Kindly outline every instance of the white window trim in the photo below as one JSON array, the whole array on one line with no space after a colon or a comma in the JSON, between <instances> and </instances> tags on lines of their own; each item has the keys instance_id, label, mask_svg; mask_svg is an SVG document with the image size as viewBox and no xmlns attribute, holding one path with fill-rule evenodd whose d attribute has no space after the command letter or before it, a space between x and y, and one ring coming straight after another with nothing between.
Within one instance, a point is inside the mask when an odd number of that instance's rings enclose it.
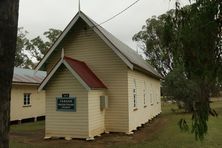
<instances>
[{"instance_id":1,"label":"white window trim","mask_svg":"<svg viewBox=\"0 0 222 148\"><path fill-rule=\"evenodd\" d=\"M152 82L150 85L150 103L152 107L154 104L155 91L154 93L152 87L152 86Z\"/></svg>"},{"instance_id":2,"label":"white window trim","mask_svg":"<svg viewBox=\"0 0 222 148\"><path fill-rule=\"evenodd\" d=\"M23 96L23 107L30 107L31 105L31 93L24 93ZM28 102L28 100L29 100L29 101Z\"/></svg>"},{"instance_id":3,"label":"white window trim","mask_svg":"<svg viewBox=\"0 0 222 148\"><path fill-rule=\"evenodd\" d=\"M150 93L150 101L151 107L153 104L153 95L154 94Z\"/></svg>"},{"instance_id":4,"label":"white window trim","mask_svg":"<svg viewBox=\"0 0 222 148\"><path fill-rule=\"evenodd\" d=\"M144 108L147 107L147 88L146 81L144 81L144 85L143 94L143 102Z\"/></svg>"},{"instance_id":5,"label":"white window trim","mask_svg":"<svg viewBox=\"0 0 222 148\"><path fill-rule=\"evenodd\" d=\"M157 104L159 104L161 102L159 93L157 92L156 96L157 98Z\"/></svg>"},{"instance_id":6,"label":"white window trim","mask_svg":"<svg viewBox=\"0 0 222 148\"><path fill-rule=\"evenodd\" d=\"M137 92L136 83L136 79L133 79L133 110L137 110Z\"/></svg>"}]
</instances>

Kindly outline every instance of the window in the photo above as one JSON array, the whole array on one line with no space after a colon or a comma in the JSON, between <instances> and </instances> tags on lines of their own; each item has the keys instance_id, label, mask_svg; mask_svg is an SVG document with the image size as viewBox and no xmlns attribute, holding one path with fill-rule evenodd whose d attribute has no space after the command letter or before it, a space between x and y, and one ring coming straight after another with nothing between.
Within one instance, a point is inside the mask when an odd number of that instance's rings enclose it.
<instances>
[{"instance_id":1,"label":"window","mask_svg":"<svg viewBox=\"0 0 222 148\"><path fill-rule=\"evenodd\" d=\"M157 98L157 94L155 94L155 103L158 103Z\"/></svg>"},{"instance_id":2,"label":"window","mask_svg":"<svg viewBox=\"0 0 222 148\"><path fill-rule=\"evenodd\" d=\"M135 109L137 105L135 104L137 104L137 100L135 99L137 99L136 92L136 80L134 78L133 82L134 80L133 85L134 83L133 90L133 106Z\"/></svg>"},{"instance_id":3,"label":"window","mask_svg":"<svg viewBox=\"0 0 222 148\"><path fill-rule=\"evenodd\" d=\"M154 94L152 94L153 90L152 92L153 88L152 90L152 83L150 86L150 104L153 105L154 99L153 101Z\"/></svg>"},{"instance_id":4,"label":"window","mask_svg":"<svg viewBox=\"0 0 222 148\"><path fill-rule=\"evenodd\" d=\"M161 103L160 102L160 96L158 92L157 93L157 104Z\"/></svg>"},{"instance_id":5,"label":"window","mask_svg":"<svg viewBox=\"0 0 222 148\"><path fill-rule=\"evenodd\" d=\"M144 87L143 92L143 96L144 108L146 105L146 91L147 87L146 89L146 84L144 80Z\"/></svg>"},{"instance_id":6,"label":"window","mask_svg":"<svg viewBox=\"0 0 222 148\"><path fill-rule=\"evenodd\" d=\"M29 106L30 104L30 95L32 94L28 93L24 93L24 106Z\"/></svg>"},{"instance_id":7,"label":"window","mask_svg":"<svg viewBox=\"0 0 222 148\"><path fill-rule=\"evenodd\" d=\"M152 93L150 93L150 104L153 105L153 102Z\"/></svg>"}]
</instances>

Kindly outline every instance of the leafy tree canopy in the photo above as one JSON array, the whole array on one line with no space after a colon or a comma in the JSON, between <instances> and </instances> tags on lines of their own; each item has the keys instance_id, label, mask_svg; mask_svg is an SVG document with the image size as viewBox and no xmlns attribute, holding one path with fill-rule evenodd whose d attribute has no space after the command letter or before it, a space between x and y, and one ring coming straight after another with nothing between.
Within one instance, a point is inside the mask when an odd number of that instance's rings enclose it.
<instances>
[{"instance_id":1,"label":"leafy tree canopy","mask_svg":"<svg viewBox=\"0 0 222 148\"><path fill-rule=\"evenodd\" d=\"M16 46L17 44L16 48L15 59L14 66L18 67L22 67L27 68L33 67L33 63L27 55L24 50L26 46L27 41L28 43L28 38L27 40L26 36L28 32L26 31L21 27L19 29L18 27L17 39Z\"/></svg>"},{"instance_id":2,"label":"leafy tree canopy","mask_svg":"<svg viewBox=\"0 0 222 148\"><path fill-rule=\"evenodd\" d=\"M49 30L43 33L43 36L47 39L45 40L43 39L39 36L38 36L35 38L28 41L27 44L26 51L28 51L31 55L34 58L38 61L40 61L44 55L47 51L52 45L56 40L61 33L63 31L57 30L59 29L54 29L50 28Z\"/></svg>"},{"instance_id":3,"label":"leafy tree canopy","mask_svg":"<svg viewBox=\"0 0 222 148\"><path fill-rule=\"evenodd\" d=\"M32 68L36 65L35 64L34 62L37 62L41 60L43 56L56 40L61 33L62 31L55 29L50 28L49 30L43 33L44 40L42 37L38 36L32 39L28 39L27 36L28 32L23 29L24 28L19 28L18 30L17 41L17 45L15 61L15 66L19 67Z\"/></svg>"},{"instance_id":4,"label":"leafy tree canopy","mask_svg":"<svg viewBox=\"0 0 222 148\"><path fill-rule=\"evenodd\" d=\"M165 81L163 85L167 88L169 95L184 101L189 107L193 114L192 119L192 126L191 130L195 135L197 139L203 140L204 136L207 132L207 123L209 114L216 116L216 112L210 108L210 97L216 88L221 86L222 74L221 76L222 68L222 31L221 33L222 26L222 0L190 0L191 4L184 7L180 7L180 2L176 0L176 9L170 11L163 15L147 20L146 24L139 33L136 34L133 39L136 41L142 42L142 48L147 56L148 61L165 77ZM188 129L188 123L181 119L180 124L180 128Z\"/></svg>"},{"instance_id":5,"label":"leafy tree canopy","mask_svg":"<svg viewBox=\"0 0 222 148\"><path fill-rule=\"evenodd\" d=\"M202 140L207 132L207 124L209 113L216 116L217 114L211 109L209 104L210 100L209 100L212 93L217 86L221 84L219 80L221 76L222 64L222 31L221 33L222 25L222 2L219 0L194 0L192 4L187 7L180 8L180 2L176 2L175 20L172 17L173 27L177 29L176 38L176 45L174 50L178 51L174 55L174 62L177 67L183 65L184 69L184 73L185 77L189 80L195 85L195 89L193 89L194 94L189 97L193 100L193 105L192 132L195 133L196 138Z\"/></svg>"},{"instance_id":6,"label":"leafy tree canopy","mask_svg":"<svg viewBox=\"0 0 222 148\"><path fill-rule=\"evenodd\" d=\"M173 40L168 34L173 33L168 29L166 20L170 18L168 17L173 17L174 13L174 10L172 10L158 17L154 16L151 18L146 20L146 25L143 26L141 31L134 35L133 40L138 42L139 47L143 50L147 58L147 61L156 68L156 69L163 77L167 75L168 72L172 70L173 66L173 59L172 50L173 46L171 40Z\"/></svg>"}]
</instances>

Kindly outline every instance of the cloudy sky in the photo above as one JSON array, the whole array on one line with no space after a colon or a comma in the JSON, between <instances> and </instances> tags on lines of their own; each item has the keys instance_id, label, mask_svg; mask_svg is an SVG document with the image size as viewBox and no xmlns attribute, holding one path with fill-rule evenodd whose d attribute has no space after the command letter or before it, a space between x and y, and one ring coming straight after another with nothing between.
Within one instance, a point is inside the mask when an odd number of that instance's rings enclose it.
<instances>
[{"instance_id":1,"label":"cloudy sky","mask_svg":"<svg viewBox=\"0 0 222 148\"><path fill-rule=\"evenodd\" d=\"M19 27L22 27L29 32L29 37L35 37L42 34L42 33L50 28L54 28L58 29L63 30L70 21L75 15L78 11L78 0L20 0L19 21ZM159 15L164 13L170 9L174 7L175 0L141 0L129 9L114 19L102 25L106 29L122 41L128 45L136 50L136 44L132 40L132 36L136 33L141 30L142 25L144 25L146 19L154 15ZM81 10L87 15L91 18L98 23L100 23L108 19L114 15L118 13L137 0L81 0Z\"/></svg>"}]
</instances>

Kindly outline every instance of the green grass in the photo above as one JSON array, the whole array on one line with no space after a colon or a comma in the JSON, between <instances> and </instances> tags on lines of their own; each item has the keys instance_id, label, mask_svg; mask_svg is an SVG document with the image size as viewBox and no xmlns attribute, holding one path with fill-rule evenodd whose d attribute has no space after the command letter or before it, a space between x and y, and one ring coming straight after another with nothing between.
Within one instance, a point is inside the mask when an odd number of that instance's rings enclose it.
<instances>
[{"instance_id":1,"label":"green grass","mask_svg":"<svg viewBox=\"0 0 222 148\"><path fill-rule=\"evenodd\" d=\"M177 124L180 118L185 118L190 124L191 115L189 114L172 113L171 109L173 108L176 109L176 105L164 105L162 108L163 113L162 113L160 118L164 118L165 123L163 127L160 127L160 129L152 135L139 143L133 144L120 144L122 145L113 144L109 141L106 147L123 148L144 148L148 147L163 148L221 148L222 146L222 102L212 102L212 107L216 110L219 115L218 117L210 117L208 124L209 130L208 128L208 133L205 138L203 142L196 141L194 135L190 133L181 132ZM61 147L65 148L78 147L86 147L83 145L74 145L61 139L61 143L54 145L48 145L44 143L38 144L31 144L33 143L26 144L19 142L15 139L16 140L10 141L10 148L36 148ZM20 125L12 126L11 129L12 132L33 132L39 129L44 128L44 122L39 122L35 123L32 123ZM95 143L86 145L90 147ZM105 147L104 145L101 147Z\"/></svg>"},{"instance_id":2,"label":"green grass","mask_svg":"<svg viewBox=\"0 0 222 148\"><path fill-rule=\"evenodd\" d=\"M28 132L29 131L33 131L38 130L43 128L45 123L44 121L39 121L35 123L24 123L20 125L13 125L10 127L10 131L13 132L20 132L24 131Z\"/></svg>"},{"instance_id":3,"label":"green grass","mask_svg":"<svg viewBox=\"0 0 222 148\"><path fill-rule=\"evenodd\" d=\"M194 135L190 133L184 132L181 131L178 126L177 123L181 118L185 118L190 124L191 120L191 115L189 114L174 114L171 112L171 108L176 108L176 106L174 105L167 105L162 108L163 110L163 116L164 116L168 119L168 123L167 124L161 131L151 137L153 138L141 143L133 145L125 145L127 146L122 145L117 147L142 148L146 147L165 148L221 148L222 146L222 102L216 102L212 104L212 107L216 110L219 115L218 117L210 117L208 124L208 133L205 138L203 142L197 141L195 139Z\"/></svg>"},{"instance_id":4,"label":"green grass","mask_svg":"<svg viewBox=\"0 0 222 148\"><path fill-rule=\"evenodd\" d=\"M10 128L10 132L13 133L24 133L22 134L27 133L32 134L34 135L37 130L41 130L44 129L45 122L43 121L37 121L39 122L31 123L24 123L20 125L12 125ZM37 145L27 144L26 144L18 138L19 139L14 140L10 140L10 148L39 148L41 147ZM24 138L23 140L25 140Z\"/></svg>"}]
</instances>

